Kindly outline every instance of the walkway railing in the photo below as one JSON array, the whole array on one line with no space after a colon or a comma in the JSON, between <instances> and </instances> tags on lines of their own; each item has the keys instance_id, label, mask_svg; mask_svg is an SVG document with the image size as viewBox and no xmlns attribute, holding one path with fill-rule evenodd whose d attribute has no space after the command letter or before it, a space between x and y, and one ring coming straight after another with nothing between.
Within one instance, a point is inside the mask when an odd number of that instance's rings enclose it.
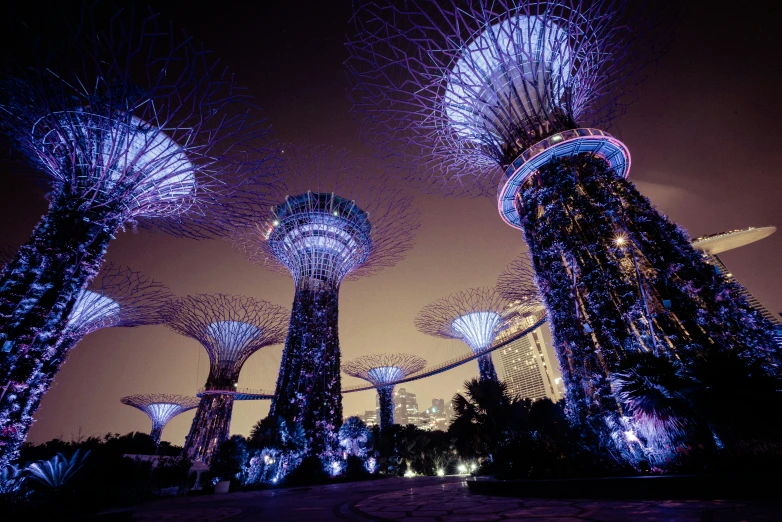
<instances>
[{"instance_id":1,"label":"walkway railing","mask_svg":"<svg viewBox=\"0 0 782 522\"><path fill-rule=\"evenodd\" d=\"M444 372L476 359L481 356L499 349L528 334L543 325L546 321L546 316L543 312L532 325L505 340L478 354L465 354L424 369L388 384L396 385L421 379ZM202 388L197 392L198 397L211 394L227 394L234 395L235 400L264 400L273 398L274 392L265 390L257 390L246 388L208 389ZM350 393L375 389L372 384L347 386L342 389L342 393Z\"/></svg>"}]
</instances>

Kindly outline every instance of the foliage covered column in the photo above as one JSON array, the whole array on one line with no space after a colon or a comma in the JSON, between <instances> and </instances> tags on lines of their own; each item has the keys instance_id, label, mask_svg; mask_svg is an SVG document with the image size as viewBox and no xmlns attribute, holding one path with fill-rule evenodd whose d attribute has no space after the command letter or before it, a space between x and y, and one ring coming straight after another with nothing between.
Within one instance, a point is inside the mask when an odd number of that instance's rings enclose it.
<instances>
[{"instance_id":1,"label":"foliage covered column","mask_svg":"<svg viewBox=\"0 0 782 522\"><path fill-rule=\"evenodd\" d=\"M277 415L302 424L308 436L310 446L316 454L334 446L336 439L336 430L341 424L342 417L339 338L338 333L338 289L333 289L325 285L309 285L296 291L271 414Z\"/></svg>"},{"instance_id":2,"label":"foliage covered column","mask_svg":"<svg viewBox=\"0 0 782 522\"><path fill-rule=\"evenodd\" d=\"M522 189L516 201L526 241L530 248L539 286L548 309L555 347L559 356L571 414L583 419L610 411L621 414L608 377L616 370L628 353L649 352L680 359L687 365L709 351L722 350L736 353L748 361L760 361L772 373L780 363L767 321L747 304L738 285L727 280L692 247L686 233L662 216L629 182L615 174L604 160L584 154L555 160L544 166Z\"/></svg>"}]
</instances>

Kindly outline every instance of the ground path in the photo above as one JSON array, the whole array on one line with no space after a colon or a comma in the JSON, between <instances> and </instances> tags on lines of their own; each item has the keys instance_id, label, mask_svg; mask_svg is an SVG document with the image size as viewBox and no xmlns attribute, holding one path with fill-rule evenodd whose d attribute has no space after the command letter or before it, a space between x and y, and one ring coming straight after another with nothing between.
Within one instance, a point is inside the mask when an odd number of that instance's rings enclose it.
<instances>
[{"instance_id":1,"label":"ground path","mask_svg":"<svg viewBox=\"0 0 782 522\"><path fill-rule=\"evenodd\" d=\"M782 521L782 509L779 503L759 501L661 501L518 499L470 494L463 479L456 477L417 477L388 479L320 486L280 489L164 500L138 508L133 519L143 521L243 522L256 521L370 521L393 520L424 522L468 522L534 520L541 522L568 521L685 521L699 522Z\"/></svg>"}]
</instances>

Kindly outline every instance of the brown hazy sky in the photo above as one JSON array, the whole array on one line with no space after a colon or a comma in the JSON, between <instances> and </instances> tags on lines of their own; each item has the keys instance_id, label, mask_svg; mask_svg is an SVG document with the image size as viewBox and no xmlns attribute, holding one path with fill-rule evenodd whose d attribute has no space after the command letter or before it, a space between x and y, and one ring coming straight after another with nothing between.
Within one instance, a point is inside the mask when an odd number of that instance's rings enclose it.
<instances>
[{"instance_id":1,"label":"brown hazy sky","mask_svg":"<svg viewBox=\"0 0 782 522\"><path fill-rule=\"evenodd\" d=\"M630 176L663 212L695 236L743 227L782 224L781 188L782 150L781 56L776 26L779 14L754 3L752 11L732 12L705 2L691 2L677 33L676 41L642 91L639 99L611 130L630 147L633 162ZM351 2L334 2L261 2L240 6L224 2L174 2L161 5L164 14L215 51L264 107L280 139L294 142L327 143L363 151L345 94L343 43ZM413 317L424 304L459 289L493 284L502 268L525 249L520 233L502 224L493 201L487 199L461 200L419 195L422 223L416 246L402 263L373 277L343 284L340 300L340 335L344 359L380 351L414 351L434 363L468 351L460 342L430 338L414 330ZM132 329L110 329L91 334L74 349L40 408L30 438L37 443L53 437L150 430L146 415L118 403L123 395L153 392L193 394L206 380L206 355L198 343L157 326ZM120 235L109 247L108 259L154 276L178 294L218 292L244 294L290 307L293 296L293 281L250 264L225 241L194 242L142 231ZM762 241L721 256L738 279L775 312L782 309L782 280L778 276L778 263L782 255L782 232ZM0 168L0 243L24 242L46 207L42 188L17 176L18 166L3 164ZM425 409L433 397L450 398L465 379L477 376L477 364L473 362L441 375L406 385ZM272 389L282 347L272 347L252 356L241 376L240 387ZM236 403L231 432L247 435L255 422L267 414L268 401ZM355 414L374 407L373 391L345 395L344 414ZM182 445L193 414L189 412L172 420L162 438ZM359 381L344 376L344 386Z\"/></svg>"}]
</instances>

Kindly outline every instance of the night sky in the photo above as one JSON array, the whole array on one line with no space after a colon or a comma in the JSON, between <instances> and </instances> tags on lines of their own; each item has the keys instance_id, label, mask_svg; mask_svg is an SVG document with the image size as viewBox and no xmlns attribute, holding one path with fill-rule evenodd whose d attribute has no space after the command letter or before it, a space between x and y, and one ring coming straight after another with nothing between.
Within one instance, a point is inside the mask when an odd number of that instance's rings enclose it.
<instances>
[{"instance_id":1,"label":"night sky","mask_svg":"<svg viewBox=\"0 0 782 522\"><path fill-rule=\"evenodd\" d=\"M631 180L670 218L696 236L751 226L782 225L782 104L780 100L782 60L777 25L780 13L754 2L751 10L724 10L709 2L691 2L677 31L675 42L643 89L638 102L609 129L629 147L632 155ZM159 5L162 13L219 55L267 113L278 139L297 143L328 144L368 152L361 143L346 94L344 37L351 11L350 1L328 2L262 2L241 7L228 2L170 2ZM370 278L345 283L341 289L339 325L343 359L384 351L411 351L435 363L469 351L463 343L428 337L416 331L412 319L422 306L454 291L494 283L501 270L525 248L520 232L502 224L492 199L450 199L417 194L422 223L415 247L403 262ZM161 326L106 330L89 335L73 350L38 412L29 440L39 442L54 438L151 429L147 416L119 403L119 398L128 394L160 392L192 394L205 383L208 367L206 353L196 341L179 336ZM179 295L216 292L251 295L289 308L293 298L293 280L249 263L225 241L189 241L146 231L122 234L109 247L107 259L155 277ZM44 188L21 176L23 168L5 162L0 169L0 243L23 243L46 208ZM777 273L782 251L782 231L762 241L720 256L736 277L774 312L782 310L782 280ZM403 386L417 395L420 409L430 406L432 397L449 399L465 379L477 376L477 364L472 362L449 372ZM248 360L238 386L272 390L282 346L264 349ZM248 435L253 424L268 413L268 401L237 402L231 432ZM343 404L346 416L374 408L374 391L346 394ZM173 419L162 438L182 445L193 415L192 411ZM343 386L360 382L343 376Z\"/></svg>"}]
</instances>

